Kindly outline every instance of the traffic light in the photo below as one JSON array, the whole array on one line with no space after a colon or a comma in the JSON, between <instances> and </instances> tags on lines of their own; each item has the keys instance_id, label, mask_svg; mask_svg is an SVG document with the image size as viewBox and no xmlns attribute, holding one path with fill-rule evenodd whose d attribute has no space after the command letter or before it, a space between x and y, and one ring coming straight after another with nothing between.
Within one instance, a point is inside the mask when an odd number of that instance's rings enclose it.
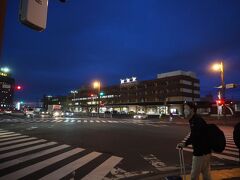
<instances>
[{"instance_id":1,"label":"traffic light","mask_svg":"<svg viewBox=\"0 0 240 180\"><path fill-rule=\"evenodd\" d=\"M216 104L219 106L221 106L225 104L225 101L222 99L218 99L217 101L216 99Z\"/></svg>"},{"instance_id":2,"label":"traffic light","mask_svg":"<svg viewBox=\"0 0 240 180\"><path fill-rule=\"evenodd\" d=\"M16 87L17 90L22 90L22 86L18 85Z\"/></svg>"},{"instance_id":3,"label":"traffic light","mask_svg":"<svg viewBox=\"0 0 240 180\"><path fill-rule=\"evenodd\" d=\"M100 96L104 96L104 92L100 92L99 96L100 94Z\"/></svg>"}]
</instances>

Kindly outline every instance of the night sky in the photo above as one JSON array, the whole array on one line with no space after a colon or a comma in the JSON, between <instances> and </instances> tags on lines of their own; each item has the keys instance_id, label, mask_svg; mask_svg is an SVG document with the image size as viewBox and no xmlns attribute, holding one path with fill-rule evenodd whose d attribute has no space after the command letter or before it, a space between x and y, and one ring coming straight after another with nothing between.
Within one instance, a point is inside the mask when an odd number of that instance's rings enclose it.
<instances>
[{"instance_id":1,"label":"night sky","mask_svg":"<svg viewBox=\"0 0 240 180\"><path fill-rule=\"evenodd\" d=\"M223 59L225 63L226 77L226 83L240 83L240 0L185 1L173 0L164 1L156 0L69 0L65 3L61 3L57 0L49 0L47 29L42 32L36 32L20 24L18 20L18 14L19 0L7 0L8 4L5 25L3 56L1 64L10 67L17 83L22 85L24 89L16 95L17 99L28 101L38 101L44 94L51 95L66 95L70 90L78 88L85 84L89 84L95 79L99 79L105 85L119 84L121 78L125 78L135 76L140 80L154 79L160 73L176 70L188 70L196 72L201 82L201 95L205 95L210 92L216 94L214 87L220 84L220 77L218 73L209 71L211 63ZM229 97L240 98L240 88L226 92Z\"/></svg>"}]
</instances>

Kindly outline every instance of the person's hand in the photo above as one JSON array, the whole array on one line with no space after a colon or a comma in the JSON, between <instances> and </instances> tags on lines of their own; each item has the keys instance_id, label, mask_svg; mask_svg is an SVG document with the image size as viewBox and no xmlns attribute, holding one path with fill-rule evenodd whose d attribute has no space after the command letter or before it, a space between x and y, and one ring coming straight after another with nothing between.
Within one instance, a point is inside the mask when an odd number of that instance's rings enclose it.
<instances>
[{"instance_id":1,"label":"person's hand","mask_svg":"<svg viewBox=\"0 0 240 180\"><path fill-rule=\"evenodd\" d=\"M186 145L183 143L179 143L178 145L177 143L177 148L180 149L181 149Z\"/></svg>"}]
</instances>

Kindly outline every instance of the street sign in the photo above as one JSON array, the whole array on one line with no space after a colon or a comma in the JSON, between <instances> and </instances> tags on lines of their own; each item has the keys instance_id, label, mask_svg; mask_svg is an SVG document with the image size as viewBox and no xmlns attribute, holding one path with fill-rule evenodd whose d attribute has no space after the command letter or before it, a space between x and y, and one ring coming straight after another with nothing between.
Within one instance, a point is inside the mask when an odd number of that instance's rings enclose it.
<instances>
[{"instance_id":1,"label":"street sign","mask_svg":"<svg viewBox=\"0 0 240 180\"><path fill-rule=\"evenodd\" d=\"M229 83L231 84L226 84L225 87L226 89L230 89L238 87L238 85L233 83ZM214 88L222 89L222 85L218 86Z\"/></svg>"},{"instance_id":2,"label":"street sign","mask_svg":"<svg viewBox=\"0 0 240 180\"><path fill-rule=\"evenodd\" d=\"M43 31L46 27L47 18L48 4L48 0L21 0L20 3L20 7L19 16L20 22L29 27L35 30L39 31Z\"/></svg>"},{"instance_id":3,"label":"street sign","mask_svg":"<svg viewBox=\"0 0 240 180\"><path fill-rule=\"evenodd\" d=\"M232 83L230 84L226 84L226 89L236 88L237 86L238 85Z\"/></svg>"}]
</instances>

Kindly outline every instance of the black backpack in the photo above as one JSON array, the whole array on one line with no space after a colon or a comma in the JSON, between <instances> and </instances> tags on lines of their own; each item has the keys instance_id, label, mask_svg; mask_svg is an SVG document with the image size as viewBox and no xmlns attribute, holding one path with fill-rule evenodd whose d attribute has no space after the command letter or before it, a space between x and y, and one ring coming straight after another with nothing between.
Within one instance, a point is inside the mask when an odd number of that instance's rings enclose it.
<instances>
[{"instance_id":1,"label":"black backpack","mask_svg":"<svg viewBox=\"0 0 240 180\"><path fill-rule=\"evenodd\" d=\"M224 134L222 130L221 130L214 124L209 124L207 125L208 131L209 144L211 148L211 150L212 150L217 153L220 153L224 151L226 144L226 139Z\"/></svg>"},{"instance_id":2,"label":"black backpack","mask_svg":"<svg viewBox=\"0 0 240 180\"><path fill-rule=\"evenodd\" d=\"M240 149L240 122L236 124L234 128L233 135L234 141L237 147Z\"/></svg>"}]
</instances>

